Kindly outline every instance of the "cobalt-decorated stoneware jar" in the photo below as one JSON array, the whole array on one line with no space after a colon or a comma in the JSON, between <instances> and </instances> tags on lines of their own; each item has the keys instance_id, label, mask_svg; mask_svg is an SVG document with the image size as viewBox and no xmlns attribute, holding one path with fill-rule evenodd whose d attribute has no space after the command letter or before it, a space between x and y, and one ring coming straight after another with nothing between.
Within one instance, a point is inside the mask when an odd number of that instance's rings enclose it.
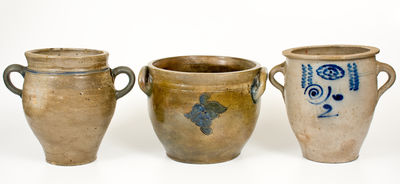
<instances>
[{"instance_id":1,"label":"cobalt-decorated stoneware jar","mask_svg":"<svg viewBox=\"0 0 400 184\"><path fill-rule=\"evenodd\" d=\"M42 49L27 51L25 55L28 61L27 67L15 64L8 66L4 72L3 78L6 85L12 92L18 95L22 98L23 107L28 123L44 149L47 161L52 164L63 165L76 165L88 163L94 161L100 144L113 115L117 99L123 96L131 90L135 82L134 73L128 67L118 67L114 69L110 69L107 63L108 53L104 51L85 49L53 49ZM129 83L123 90L115 90L114 85L114 78L121 73L126 73L129 77ZM22 90L15 87L10 80L10 72L19 72L24 78L24 82Z\"/></svg>"},{"instance_id":2,"label":"cobalt-decorated stoneware jar","mask_svg":"<svg viewBox=\"0 0 400 184\"><path fill-rule=\"evenodd\" d=\"M168 156L177 161L191 163L216 163L231 160L239 155L242 148L253 132L259 114L260 98L266 87L267 71L257 63L247 60L238 58L217 56L182 56L157 60L143 67L139 75L139 85L148 98L149 113L155 132L166 150Z\"/></svg>"},{"instance_id":3,"label":"cobalt-decorated stoneware jar","mask_svg":"<svg viewBox=\"0 0 400 184\"><path fill-rule=\"evenodd\" d=\"M291 126L300 144L304 157L313 161L333 163L348 162L358 158L361 145L367 134L373 115L376 104L383 93L392 86L395 80L395 72L391 66L377 61L375 56L380 50L374 47L350 45L329 45L325 46L315 46L295 48L282 51L286 58L285 62L273 68L270 73L270 82L281 91L285 102L288 116ZM387 73L389 77L386 83L378 89L377 84L377 75L382 71ZM283 86L274 79L275 72L282 72L285 77Z\"/></svg>"}]
</instances>

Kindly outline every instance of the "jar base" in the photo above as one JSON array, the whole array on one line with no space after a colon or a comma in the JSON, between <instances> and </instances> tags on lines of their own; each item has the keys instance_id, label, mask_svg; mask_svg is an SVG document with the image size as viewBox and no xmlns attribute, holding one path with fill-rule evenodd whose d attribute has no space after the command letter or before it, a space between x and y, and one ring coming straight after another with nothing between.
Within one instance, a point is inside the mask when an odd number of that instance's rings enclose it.
<instances>
[{"instance_id":1,"label":"jar base","mask_svg":"<svg viewBox=\"0 0 400 184\"><path fill-rule=\"evenodd\" d=\"M356 156L356 157L344 159L319 159L304 155L303 156L304 158L308 160L320 163L335 164L345 163L352 162L358 159L359 155Z\"/></svg>"},{"instance_id":2,"label":"jar base","mask_svg":"<svg viewBox=\"0 0 400 184\"><path fill-rule=\"evenodd\" d=\"M225 158L219 158L204 160L196 160L190 159L178 158L171 155L167 153L165 154L171 159L178 162L192 164L213 164L225 162L230 161L234 159L240 155L240 153L237 154L231 157Z\"/></svg>"},{"instance_id":3,"label":"jar base","mask_svg":"<svg viewBox=\"0 0 400 184\"><path fill-rule=\"evenodd\" d=\"M79 162L68 162L70 163L60 162L48 160L46 158L46 162L53 165L62 166L76 166L88 164L93 162L96 161L97 158L96 157L92 159Z\"/></svg>"},{"instance_id":4,"label":"jar base","mask_svg":"<svg viewBox=\"0 0 400 184\"><path fill-rule=\"evenodd\" d=\"M53 154L46 152L46 161L51 164L53 165L66 166L71 166L82 165L90 163L96 160L97 156L96 152L84 152L71 151L61 154Z\"/></svg>"}]
</instances>

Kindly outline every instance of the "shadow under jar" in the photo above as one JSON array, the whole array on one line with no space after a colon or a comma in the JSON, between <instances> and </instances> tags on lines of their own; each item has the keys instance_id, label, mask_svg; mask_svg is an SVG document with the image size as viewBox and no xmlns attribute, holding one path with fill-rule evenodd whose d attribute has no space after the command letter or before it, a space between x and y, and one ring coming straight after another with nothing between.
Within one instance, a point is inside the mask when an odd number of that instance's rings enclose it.
<instances>
[{"instance_id":1,"label":"shadow under jar","mask_svg":"<svg viewBox=\"0 0 400 184\"><path fill-rule=\"evenodd\" d=\"M242 148L249 138L253 131L259 114L260 98L265 89L267 77L266 69L254 62L239 58L216 56L182 56L157 60L142 68L139 75L139 84L144 93L148 95L149 114L156 134L166 150L168 156L174 160L189 163L216 163L231 160L239 155Z\"/></svg>"},{"instance_id":2,"label":"shadow under jar","mask_svg":"<svg viewBox=\"0 0 400 184\"><path fill-rule=\"evenodd\" d=\"M383 93L394 84L396 75L392 67L384 63L378 62L375 56L380 50L374 47L351 45L327 45L325 46L314 46L295 48L283 51L286 61L272 69L269 76L272 84L281 91L285 102L288 116L292 129L298 140L305 158L318 162L337 163L353 161L358 158L360 149L369 128L377 102ZM388 74L388 81L381 87L377 89L377 75L382 71ZM284 85L279 84L274 78L275 72L282 72L284 76Z\"/></svg>"},{"instance_id":3,"label":"shadow under jar","mask_svg":"<svg viewBox=\"0 0 400 184\"><path fill-rule=\"evenodd\" d=\"M25 55L28 61L28 67L14 64L6 68L3 76L6 86L14 93L21 96L24 110L28 123L44 149L47 162L58 165L78 165L88 163L94 161L100 144L113 115L117 99L125 95L132 89L135 80L134 73L127 67L118 67L114 69L110 69L107 63L108 53L104 51L85 49L62 49L53 48L49 49L42 49L27 51ZM124 73L128 75L129 79L128 85L122 90L115 90L114 85L114 79L119 73ZM10 80L10 76L11 72L19 72L24 78L24 82L22 90L15 87Z\"/></svg>"}]
</instances>

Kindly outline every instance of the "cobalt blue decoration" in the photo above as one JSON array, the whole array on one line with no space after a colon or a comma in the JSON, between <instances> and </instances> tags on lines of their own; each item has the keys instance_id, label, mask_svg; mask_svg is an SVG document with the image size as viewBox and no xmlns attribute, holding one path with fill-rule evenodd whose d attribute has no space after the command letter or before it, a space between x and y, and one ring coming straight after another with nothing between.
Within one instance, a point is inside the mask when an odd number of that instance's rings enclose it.
<instances>
[{"instance_id":1,"label":"cobalt blue decoration","mask_svg":"<svg viewBox=\"0 0 400 184\"><path fill-rule=\"evenodd\" d=\"M314 105L317 105L325 103L331 96L336 101L340 101L344 98L342 94L337 94L331 95L332 91L332 87L328 85L326 96L324 96L324 91L322 87L320 85L316 84L311 84L313 85L309 85L305 90L304 93L308 98L308 102ZM333 107L329 104L325 104L322 106L326 111L319 115L318 114L318 118L336 117L339 114L328 114L332 111Z\"/></svg>"},{"instance_id":2,"label":"cobalt blue decoration","mask_svg":"<svg viewBox=\"0 0 400 184\"><path fill-rule=\"evenodd\" d=\"M345 76L345 72L340 66L333 64L327 64L319 67L316 71L318 76L319 76L324 79L329 80L336 80L344 77Z\"/></svg>"},{"instance_id":3,"label":"cobalt blue decoration","mask_svg":"<svg viewBox=\"0 0 400 184\"><path fill-rule=\"evenodd\" d=\"M308 78L307 76L308 85L312 85L313 83L312 79L313 77L313 69L311 65L309 64L307 65L308 73Z\"/></svg>"},{"instance_id":4,"label":"cobalt blue decoration","mask_svg":"<svg viewBox=\"0 0 400 184\"><path fill-rule=\"evenodd\" d=\"M323 107L325 110L326 108L326 112L323 113L318 116L318 118L321 118L334 117L338 116L338 114L329 115L328 112L329 114L332 110L332 106L328 104L324 104Z\"/></svg>"},{"instance_id":5,"label":"cobalt blue decoration","mask_svg":"<svg viewBox=\"0 0 400 184\"><path fill-rule=\"evenodd\" d=\"M359 78L358 71L356 63L351 63L353 64L348 63L347 65L349 73L349 85L350 91L358 91L359 87Z\"/></svg>"},{"instance_id":6,"label":"cobalt blue decoration","mask_svg":"<svg viewBox=\"0 0 400 184\"><path fill-rule=\"evenodd\" d=\"M308 96L309 100L308 98L309 103L316 105L324 103L330 96L331 94L331 86L328 86L328 90L327 94L325 98L323 98L324 91L322 87L320 85L316 84L311 84L313 85L310 85L305 89L304 94Z\"/></svg>"},{"instance_id":7,"label":"cobalt blue decoration","mask_svg":"<svg viewBox=\"0 0 400 184\"><path fill-rule=\"evenodd\" d=\"M305 90L304 94L306 94L307 93L311 100L319 99L323 94L323 90L321 86L317 84L315 84L308 86Z\"/></svg>"},{"instance_id":8,"label":"cobalt blue decoration","mask_svg":"<svg viewBox=\"0 0 400 184\"><path fill-rule=\"evenodd\" d=\"M302 71L301 82L302 88L305 88L304 93L308 98L307 101L314 105L318 105L323 104L322 108L326 110L316 117L321 118L336 117L340 114L332 114L331 112L333 108L331 104L326 103L331 96L334 101L341 101L345 98L343 95L338 93L336 94L332 94L332 87L328 86L326 92L321 85L317 84L313 84L312 80L313 74L312 68L310 64L306 65L302 64ZM326 64L319 67L316 71L317 75L326 80L330 80L330 81L339 79L345 77L345 72L340 66L333 64ZM347 66L348 68L350 80L350 90L354 90L354 91L358 90L359 82L357 69L357 65L354 63L350 64L350 62ZM305 86L307 81L307 87Z\"/></svg>"},{"instance_id":9,"label":"cobalt blue decoration","mask_svg":"<svg viewBox=\"0 0 400 184\"><path fill-rule=\"evenodd\" d=\"M261 76L258 73L255 78L254 77L253 82L250 89L250 93L252 98L253 103L256 104L257 102L256 96L258 89L260 86L261 85L259 77Z\"/></svg>"},{"instance_id":10,"label":"cobalt blue decoration","mask_svg":"<svg viewBox=\"0 0 400 184\"><path fill-rule=\"evenodd\" d=\"M335 94L337 95L332 95L332 97L335 101L339 101L343 100L343 95L341 94Z\"/></svg>"},{"instance_id":11,"label":"cobalt blue decoration","mask_svg":"<svg viewBox=\"0 0 400 184\"><path fill-rule=\"evenodd\" d=\"M212 132L212 128L210 127L212 123L212 120L216 118L227 110L227 108L216 101L207 101L210 97L210 95L206 93L204 93L199 97L200 104L196 104L192 107L192 111L183 115L189 119L198 126L199 126L202 133L206 135L210 135Z\"/></svg>"},{"instance_id":12,"label":"cobalt blue decoration","mask_svg":"<svg viewBox=\"0 0 400 184\"><path fill-rule=\"evenodd\" d=\"M302 66L302 75L301 84L302 88L305 88L306 87L306 83L307 73L306 68L304 64L302 64L301 68Z\"/></svg>"},{"instance_id":13,"label":"cobalt blue decoration","mask_svg":"<svg viewBox=\"0 0 400 184\"><path fill-rule=\"evenodd\" d=\"M89 74L94 73L103 72L110 69L111 68L104 68L104 69L88 71L81 71L65 72L46 72L29 69L26 69L26 71L32 73L36 74L40 74L57 75L66 75L83 74ZM26 74L23 74L23 78L25 75Z\"/></svg>"},{"instance_id":14,"label":"cobalt blue decoration","mask_svg":"<svg viewBox=\"0 0 400 184\"><path fill-rule=\"evenodd\" d=\"M305 88L306 86L306 81L308 86L313 84L313 69L311 65L309 64L308 63L306 67L303 63L302 65L302 77L301 84L302 88Z\"/></svg>"}]
</instances>

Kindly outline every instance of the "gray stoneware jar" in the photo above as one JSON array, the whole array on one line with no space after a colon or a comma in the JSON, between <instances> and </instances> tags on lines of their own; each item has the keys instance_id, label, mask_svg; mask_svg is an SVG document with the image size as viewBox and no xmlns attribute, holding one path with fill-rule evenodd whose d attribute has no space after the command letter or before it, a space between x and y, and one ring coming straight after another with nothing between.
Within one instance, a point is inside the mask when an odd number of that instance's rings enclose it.
<instances>
[{"instance_id":1,"label":"gray stoneware jar","mask_svg":"<svg viewBox=\"0 0 400 184\"><path fill-rule=\"evenodd\" d=\"M85 49L62 49L52 48L27 51L25 55L28 61L27 67L15 64L11 65L5 69L3 77L6 85L11 91L21 97L26 118L31 128L43 147L48 162L52 164L61 165L78 165L88 163L94 161L100 144L113 115L117 99L122 97L132 89L135 80L134 73L127 67L118 67L114 69L110 69L107 63L108 53L104 51ZM129 77L129 83L123 90L115 90L114 85L114 78L121 73L126 73ZM24 78L23 90L16 88L10 81L10 72L19 72Z\"/></svg>"},{"instance_id":2,"label":"gray stoneware jar","mask_svg":"<svg viewBox=\"0 0 400 184\"><path fill-rule=\"evenodd\" d=\"M375 56L380 50L374 47L351 45L326 45L295 48L283 51L286 61L272 69L269 76L272 84L281 91L285 102L288 116L291 126L300 144L304 157L313 161L333 163L348 162L358 158L360 149L369 128L377 102L383 93L394 84L396 75L392 67L384 63L378 62ZM389 77L386 83L378 89L377 82L377 75L382 71L387 73ZM283 86L274 79L275 72L282 72L285 77Z\"/></svg>"}]
</instances>

